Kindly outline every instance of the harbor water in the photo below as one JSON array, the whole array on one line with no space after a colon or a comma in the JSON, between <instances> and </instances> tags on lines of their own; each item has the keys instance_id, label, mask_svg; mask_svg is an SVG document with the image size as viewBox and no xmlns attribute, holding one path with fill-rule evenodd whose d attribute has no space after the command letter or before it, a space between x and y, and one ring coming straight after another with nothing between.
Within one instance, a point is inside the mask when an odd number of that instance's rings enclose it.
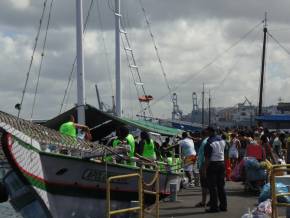
<instances>
[{"instance_id":1,"label":"harbor water","mask_svg":"<svg viewBox=\"0 0 290 218\"><path fill-rule=\"evenodd\" d=\"M3 202L5 203L0 203L0 218L22 218L22 216L14 210L10 203L8 202ZM2 150L0 152L0 182L2 182L3 178L8 171L10 170L10 166L9 165L4 157Z\"/></svg>"},{"instance_id":2,"label":"harbor water","mask_svg":"<svg viewBox=\"0 0 290 218\"><path fill-rule=\"evenodd\" d=\"M9 202L4 202L6 203L0 203L0 218L21 218L22 216L13 209Z\"/></svg>"}]
</instances>

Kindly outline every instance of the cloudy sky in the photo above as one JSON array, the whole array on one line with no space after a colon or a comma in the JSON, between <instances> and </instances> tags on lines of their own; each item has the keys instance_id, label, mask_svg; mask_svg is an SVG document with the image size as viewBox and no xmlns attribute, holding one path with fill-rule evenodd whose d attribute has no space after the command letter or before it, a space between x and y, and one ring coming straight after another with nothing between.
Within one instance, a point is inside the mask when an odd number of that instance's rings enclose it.
<instances>
[{"instance_id":1,"label":"cloudy sky","mask_svg":"<svg viewBox=\"0 0 290 218\"><path fill-rule=\"evenodd\" d=\"M268 14L268 28L270 35L268 36L264 100L264 105L277 104L278 100L290 101L290 93L287 89L290 85L290 17L289 13L290 1L284 0L275 1L269 0L258 1L248 0L141 0L146 11L166 76L170 87L178 96L178 104L185 114L192 110L192 92L197 92L199 105L203 82L205 84L207 97L210 89L213 106L219 107L232 106L243 101L245 96L254 104L258 103L259 80L261 61L264 13ZM55 0L53 5L45 50L37 94L35 93L49 9L51 0L47 0L47 5L39 38L25 94L21 116L29 119L45 119L58 115L75 57L75 0ZM0 0L0 64L1 68L0 93L0 107L2 111L15 114L14 104L20 102L43 7L43 0ZM111 106L111 97L114 93L114 18L112 10L114 0L94 0L88 22L85 40L86 102L97 107L95 84L98 84L102 100L107 106ZM147 94L154 96L151 108L154 116L165 118L171 116L172 106L168 90L144 17L139 0L121 0L122 22L127 31ZM139 110L136 92L124 51L122 48L123 111L125 116L134 117ZM74 70L72 85L62 110L69 109L76 101L76 83ZM84 8L84 16L86 16L91 0L83 0ZM36 105L32 113L34 97Z\"/></svg>"}]
</instances>

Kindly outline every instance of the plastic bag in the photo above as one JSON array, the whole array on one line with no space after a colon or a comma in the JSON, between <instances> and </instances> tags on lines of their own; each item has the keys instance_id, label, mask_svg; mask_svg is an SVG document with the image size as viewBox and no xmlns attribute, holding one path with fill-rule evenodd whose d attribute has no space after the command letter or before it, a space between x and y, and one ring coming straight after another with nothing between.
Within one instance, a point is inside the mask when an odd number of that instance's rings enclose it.
<instances>
[{"instance_id":1,"label":"plastic bag","mask_svg":"<svg viewBox=\"0 0 290 218\"><path fill-rule=\"evenodd\" d=\"M248 212L241 216L243 217L240 218L253 218L252 212L251 211L249 207Z\"/></svg>"},{"instance_id":2,"label":"plastic bag","mask_svg":"<svg viewBox=\"0 0 290 218\"><path fill-rule=\"evenodd\" d=\"M262 211L257 210L257 208L252 211L251 211L249 207L247 214L246 212L241 218L270 218L270 216L265 213L261 212Z\"/></svg>"},{"instance_id":3,"label":"plastic bag","mask_svg":"<svg viewBox=\"0 0 290 218\"><path fill-rule=\"evenodd\" d=\"M271 198L271 193L270 184L268 183L264 185L259 197L259 203L260 203L267 200ZM276 189L275 187L276 193L282 194L283 193L288 193L288 187L284 184L280 182L276 183L275 182ZM290 196L279 196L277 199L278 202L281 203L290 203Z\"/></svg>"},{"instance_id":4,"label":"plastic bag","mask_svg":"<svg viewBox=\"0 0 290 218\"><path fill-rule=\"evenodd\" d=\"M240 163L237 164L234 168L231 174L231 180L235 182L243 181L242 180L242 171L244 167L244 160L241 160Z\"/></svg>"},{"instance_id":5,"label":"plastic bag","mask_svg":"<svg viewBox=\"0 0 290 218\"><path fill-rule=\"evenodd\" d=\"M257 210L264 213L268 215L271 215L272 214L272 210L271 199L267 199L267 200L262 202L258 205Z\"/></svg>"}]
</instances>

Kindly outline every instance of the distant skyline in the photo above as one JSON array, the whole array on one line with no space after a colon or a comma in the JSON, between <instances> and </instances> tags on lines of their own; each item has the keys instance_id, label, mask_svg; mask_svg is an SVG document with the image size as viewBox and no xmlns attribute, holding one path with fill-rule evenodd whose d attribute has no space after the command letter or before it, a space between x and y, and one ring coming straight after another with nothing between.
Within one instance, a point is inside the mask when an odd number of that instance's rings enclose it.
<instances>
[{"instance_id":1,"label":"distant skyline","mask_svg":"<svg viewBox=\"0 0 290 218\"><path fill-rule=\"evenodd\" d=\"M267 11L269 33L266 57L264 106L277 104L280 98L285 102L290 102L290 60L290 28L289 1L218 0L214 1L206 0L141 0L145 8L170 87L177 93L179 106L186 115L192 110L192 92L197 92L199 107L203 81L206 85L206 97L210 89L213 107L230 107L244 100L245 95L254 105L258 105L259 80L260 76L264 15ZM43 6L43 0L2 0L0 4L0 64L1 68L0 93L0 110L15 114L14 105L20 101ZM33 119L50 119L58 114L75 56L75 0L54 1L38 91L33 117ZM114 17L111 9L114 5L114 0L94 0L84 41L85 46L86 102L97 107L97 99L94 84L98 84L101 97L105 104L111 105L111 97L114 93ZM152 109L154 117L171 118L172 105L168 91L146 24L140 5L138 0L121 0L121 7L123 22L126 28L147 93L154 97ZM29 119L31 112L45 31L49 7L52 0L48 0L41 32L25 96L21 117ZM122 50L123 109L126 117L134 117L139 109L136 93L123 49ZM76 103L76 84L74 80L65 109L71 108ZM83 0L84 8L84 16L86 16L91 0Z\"/></svg>"}]
</instances>

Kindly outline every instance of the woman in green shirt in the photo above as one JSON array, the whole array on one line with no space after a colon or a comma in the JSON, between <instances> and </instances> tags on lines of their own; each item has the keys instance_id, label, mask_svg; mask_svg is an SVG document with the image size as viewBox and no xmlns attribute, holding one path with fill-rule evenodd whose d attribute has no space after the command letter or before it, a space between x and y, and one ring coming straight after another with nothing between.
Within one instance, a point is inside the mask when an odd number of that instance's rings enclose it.
<instances>
[{"instance_id":1,"label":"woman in green shirt","mask_svg":"<svg viewBox=\"0 0 290 218\"><path fill-rule=\"evenodd\" d=\"M87 132L89 132L89 128L85 125L79 124L75 122L75 120L74 116L71 115L68 121L69 122L66 122L61 125L59 130L61 134L70 136L76 138L77 136L77 129L81 129Z\"/></svg>"},{"instance_id":2,"label":"woman in green shirt","mask_svg":"<svg viewBox=\"0 0 290 218\"><path fill-rule=\"evenodd\" d=\"M142 131L140 135L141 139L140 143L141 155L146 158L152 160L156 160L156 156L155 147L154 141L152 140L147 132Z\"/></svg>"}]
</instances>

